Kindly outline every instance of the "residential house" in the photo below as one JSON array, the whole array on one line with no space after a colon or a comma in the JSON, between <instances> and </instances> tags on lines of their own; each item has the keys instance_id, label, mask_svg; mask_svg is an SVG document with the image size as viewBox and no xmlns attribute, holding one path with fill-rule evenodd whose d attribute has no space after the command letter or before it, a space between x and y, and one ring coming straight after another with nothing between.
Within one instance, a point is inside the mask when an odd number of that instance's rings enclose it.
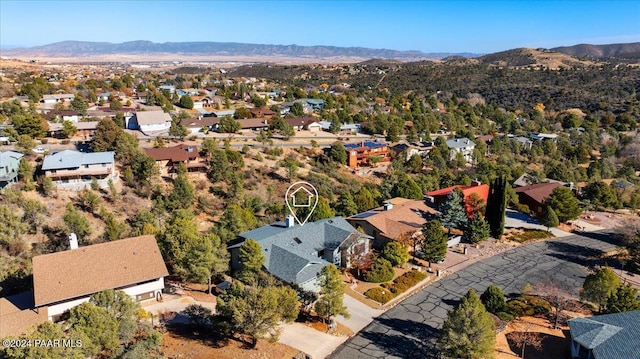
<instances>
[{"instance_id":1,"label":"residential house","mask_svg":"<svg viewBox=\"0 0 640 359\"><path fill-rule=\"evenodd\" d=\"M433 191L426 193L427 196L438 209L443 203L447 201L450 193L457 189L461 191L463 195L463 201L465 201L467 213L471 210L467 203L470 197L475 194L486 203L489 193L489 185L477 181L473 181L470 186L456 185Z\"/></svg>"},{"instance_id":2,"label":"residential house","mask_svg":"<svg viewBox=\"0 0 640 359\"><path fill-rule=\"evenodd\" d=\"M536 214L542 214L544 209L544 202L551 194L555 188L562 186L562 184L558 182L544 182L516 188L514 189L519 198L520 203L528 206L531 211Z\"/></svg>"},{"instance_id":3,"label":"residential house","mask_svg":"<svg viewBox=\"0 0 640 359\"><path fill-rule=\"evenodd\" d=\"M513 182L513 188L521 187L544 182L556 182L564 186L571 187L573 185L569 182L565 182L547 178L539 178L534 176L527 173L525 173Z\"/></svg>"},{"instance_id":4,"label":"residential house","mask_svg":"<svg viewBox=\"0 0 640 359\"><path fill-rule=\"evenodd\" d=\"M45 119L50 122L60 122L69 121L74 123L78 123L79 119L83 116L77 112L73 110L52 110L41 116Z\"/></svg>"},{"instance_id":5,"label":"residential house","mask_svg":"<svg viewBox=\"0 0 640 359\"><path fill-rule=\"evenodd\" d=\"M81 122L73 123L77 131L75 136L82 137L86 140L92 138L97 128L99 121L89 121L85 122ZM57 138L65 137L63 130L63 124L59 123L49 123L48 136L52 137Z\"/></svg>"},{"instance_id":6,"label":"residential house","mask_svg":"<svg viewBox=\"0 0 640 359\"><path fill-rule=\"evenodd\" d=\"M267 130L269 126L267 120L264 118L251 118L247 119L243 119L237 120L239 124L240 122L241 130L251 130L258 131L262 129Z\"/></svg>"},{"instance_id":7,"label":"residential house","mask_svg":"<svg viewBox=\"0 0 640 359\"><path fill-rule=\"evenodd\" d=\"M199 92L197 89L189 88L187 89L178 89L176 92L177 95L181 97L182 96L186 95L191 96L196 96L200 93Z\"/></svg>"},{"instance_id":8,"label":"residential house","mask_svg":"<svg viewBox=\"0 0 640 359\"><path fill-rule=\"evenodd\" d=\"M575 318L568 320L571 339L571 357L578 359L610 359L633 358L640 358L640 315L640 311L629 311L620 313L600 315L586 318Z\"/></svg>"},{"instance_id":9,"label":"residential house","mask_svg":"<svg viewBox=\"0 0 640 359\"><path fill-rule=\"evenodd\" d=\"M232 118L235 114L235 109L225 109L227 110L223 110L213 111L213 114L217 117L232 116Z\"/></svg>"},{"instance_id":10,"label":"residential house","mask_svg":"<svg viewBox=\"0 0 640 359\"><path fill-rule=\"evenodd\" d=\"M450 160L456 159L457 153L461 153L466 161L468 162L472 161L473 151L475 147L475 143L469 139L465 137L466 138L455 138L447 140L446 143L447 146L450 150Z\"/></svg>"},{"instance_id":11,"label":"residential house","mask_svg":"<svg viewBox=\"0 0 640 359\"><path fill-rule=\"evenodd\" d=\"M35 308L46 311L49 320L56 321L63 318L70 309L89 300L91 295L107 289L122 290L137 301L159 300L164 286L164 277L169 275L155 237L150 235L124 239L81 247L77 246L77 239L73 233L70 237L70 250L36 256L32 260L32 265Z\"/></svg>"},{"instance_id":12,"label":"residential house","mask_svg":"<svg viewBox=\"0 0 640 359\"><path fill-rule=\"evenodd\" d=\"M319 123L317 123L315 118L310 116L306 117L286 118L285 117L284 121L292 126L296 131L307 130L313 132L319 132L322 127Z\"/></svg>"},{"instance_id":13,"label":"residential house","mask_svg":"<svg viewBox=\"0 0 640 359\"><path fill-rule=\"evenodd\" d=\"M22 153L11 151L7 151L3 152L0 152L0 190L10 186L18 181L18 171L21 158L24 156Z\"/></svg>"},{"instance_id":14,"label":"residential house","mask_svg":"<svg viewBox=\"0 0 640 359\"><path fill-rule=\"evenodd\" d=\"M173 175L177 173L179 165L183 164L189 173L201 173L206 171L207 165L206 161L199 155L198 147L182 144L172 147L148 148L144 149L145 153L150 157L156 161L161 176Z\"/></svg>"},{"instance_id":15,"label":"residential house","mask_svg":"<svg viewBox=\"0 0 640 359\"><path fill-rule=\"evenodd\" d=\"M387 242L396 240L403 235L412 237L420 234L422 227L430 217L435 215L439 212L426 204L424 200L414 200L398 197L386 201L385 205L381 207L357 214L346 219L355 228L361 229L364 233L373 237L373 247L379 249L383 247Z\"/></svg>"},{"instance_id":16,"label":"residential house","mask_svg":"<svg viewBox=\"0 0 640 359\"><path fill-rule=\"evenodd\" d=\"M550 140L554 142L554 143L558 141L557 140L558 134L551 134L539 133L537 134L531 134L530 136L532 140Z\"/></svg>"},{"instance_id":17,"label":"residential house","mask_svg":"<svg viewBox=\"0 0 640 359\"><path fill-rule=\"evenodd\" d=\"M176 92L176 87L172 85L162 85L158 87L159 92L160 91L165 91L172 95L173 94Z\"/></svg>"},{"instance_id":18,"label":"residential house","mask_svg":"<svg viewBox=\"0 0 640 359\"><path fill-rule=\"evenodd\" d=\"M325 101L322 99L317 99L306 98L302 99L296 100L296 102L303 102L303 105L306 104L308 109L312 111L321 111L324 109Z\"/></svg>"},{"instance_id":19,"label":"residential house","mask_svg":"<svg viewBox=\"0 0 640 359\"><path fill-rule=\"evenodd\" d=\"M423 141L419 142L406 143L402 142L397 144L389 148L397 154L404 154L406 160L408 160L414 155L418 155L423 158L427 156L429 152L433 149L434 145L433 141Z\"/></svg>"},{"instance_id":20,"label":"residential house","mask_svg":"<svg viewBox=\"0 0 640 359\"><path fill-rule=\"evenodd\" d=\"M196 119L190 118L184 119L180 122L190 131L191 134L196 134L200 132L214 131L217 129L217 125L220 121L220 118L212 116L202 115Z\"/></svg>"},{"instance_id":21,"label":"residential house","mask_svg":"<svg viewBox=\"0 0 640 359\"><path fill-rule=\"evenodd\" d=\"M339 130L340 133L345 134L354 134L361 133L363 132L363 128L362 124L358 123L354 123L352 124L341 124ZM326 121L319 121L319 123L321 127L324 131L330 131L331 123L332 122Z\"/></svg>"},{"instance_id":22,"label":"residential house","mask_svg":"<svg viewBox=\"0 0 640 359\"><path fill-rule=\"evenodd\" d=\"M376 156L381 160L378 162L390 162L391 160L388 149L387 144L383 142L363 141L360 143L345 144L344 146L347 152L347 163L349 167L354 168L362 166L369 166L369 158Z\"/></svg>"},{"instance_id":23,"label":"residential house","mask_svg":"<svg viewBox=\"0 0 640 359\"><path fill-rule=\"evenodd\" d=\"M84 153L72 150L64 150L45 157L42 164L42 169L47 177L51 178L55 186L62 189L81 190L90 185L95 178L101 188L107 188L109 180L117 181L116 167L114 160L114 152L106 152Z\"/></svg>"},{"instance_id":24,"label":"residential house","mask_svg":"<svg viewBox=\"0 0 640 359\"><path fill-rule=\"evenodd\" d=\"M171 116L163 111L138 111L128 122L127 120L126 128L130 129L139 130L146 135L151 136L167 133L171 126L172 120Z\"/></svg>"},{"instance_id":25,"label":"residential house","mask_svg":"<svg viewBox=\"0 0 640 359\"><path fill-rule=\"evenodd\" d=\"M230 246L232 269L237 270L242 268L239 259L239 248L245 240L251 238L260 244L265 260L264 268L276 277L288 283L299 285L302 289L316 292L320 290L318 276L320 272L326 265L333 264L339 267L350 267L353 261L369 253L370 237L359 232L342 217L336 217L307 223L303 226L295 225L293 216L288 216L284 223L277 223L268 225L240 234L238 243Z\"/></svg>"},{"instance_id":26,"label":"residential house","mask_svg":"<svg viewBox=\"0 0 640 359\"><path fill-rule=\"evenodd\" d=\"M253 118L263 118L272 119L276 114L277 113L268 108L251 108L249 110Z\"/></svg>"},{"instance_id":27,"label":"residential house","mask_svg":"<svg viewBox=\"0 0 640 359\"><path fill-rule=\"evenodd\" d=\"M50 94L46 95L43 95L42 102L45 104L54 104L64 102L68 102L74 99L75 96L72 94Z\"/></svg>"}]
</instances>

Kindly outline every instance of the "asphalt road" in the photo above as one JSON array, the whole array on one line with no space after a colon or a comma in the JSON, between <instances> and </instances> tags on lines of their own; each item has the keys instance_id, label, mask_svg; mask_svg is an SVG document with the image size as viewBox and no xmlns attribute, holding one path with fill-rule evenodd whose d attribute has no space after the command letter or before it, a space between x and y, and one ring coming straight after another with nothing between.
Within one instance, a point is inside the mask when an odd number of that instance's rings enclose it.
<instances>
[{"instance_id":1,"label":"asphalt road","mask_svg":"<svg viewBox=\"0 0 640 359\"><path fill-rule=\"evenodd\" d=\"M546 241L519 247L487 259L482 260L428 286L420 292L408 298L376 319L359 333L336 349L329 358L339 359L376 358L439 358L435 344L439 329L446 318L447 312L455 306L463 295L472 287L479 295L492 283L499 285L507 295L519 293L519 289L526 283L546 282L550 280L567 288L577 289L582 286L586 273L585 269L600 263L598 256L602 253L616 249L615 241L607 231L579 235L574 235L550 241Z\"/></svg>"}]
</instances>

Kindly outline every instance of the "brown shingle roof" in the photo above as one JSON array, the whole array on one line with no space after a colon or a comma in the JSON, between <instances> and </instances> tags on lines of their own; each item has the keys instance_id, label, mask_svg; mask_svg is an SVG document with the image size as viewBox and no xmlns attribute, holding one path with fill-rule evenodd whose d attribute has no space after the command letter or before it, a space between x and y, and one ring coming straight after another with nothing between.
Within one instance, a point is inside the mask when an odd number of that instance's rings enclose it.
<instances>
[{"instance_id":1,"label":"brown shingle roof","mask_svg":"<svg viewBox=\"0 0 640 359\"><path fill-rule=\"evenodd\" d=\"M556 188L562 185L556 182L548 182L546 183L541 183L520 187L516 188L515 191L517 193L522 193L528 196L532 199L541 204L549 197L555 188Z\"/></svg>"},{"instance_id":2,"label":"brown shingle roof","mask_svg":"<svg viewBox=\"0 0 640 359\"><path fill-rule=\"evenodd\" d=\"M307 126L317 121L314 117L297 117L295 118L285 118L284 121L290 125L295 127L302 126L302 127Z\"/></svg>"},{"instance_id":3,"label":"brown shingle roof","mask_svg":"<svg viewBox=\"0 0 640 359\"><path fill-rule=\"evenodd\" d=\"M46 308L42 308L38 311L34 310L33 296L33 292L27 292L2 298L0 298L0 338L8 336L18 336L25 333L31 327L47 321L48 319Z\"/></svg>"},{"instance_id":4,"label":"brown shingle roof","mask_svg":"<svg viewBox=\"0 0 640 359\"><path fill-rule=\"evenodd\" d=\"M181 121L182 125L188 128L197 128L210 127L215 125L220 122L221 118L210 116L204 116L200 119L196 119L188 118Z\"/></svg>"},{"instance_id":5,"label":"brown shingle roof","mask_svg":"<svg viewBox=\"0 0 640 359\"><path fill-rule=\"evenodd\" d=\"M72 250L37 256L32 259L34 291L34 302L36 307L72 298L90 295L103 290L122 287L166 276L168 272L154 236L141 236L82 247Z\"/></svg>"},{"instance_id":6,"label":"brown shingle roof","mask_svg":"<svg viewBox=\"0 0 640 359\"><path fill-rule=\"evenodd\" d=\"M360 214L348 218L349 222L362 220L377 228L385 237L392 239L396 239L402 234L419 231L426 220L420 212L433 215L438 213L436 210L426 205L424 201L420 200L412 200L398 197L387 201L393 205L392 209L385 211L383 207L368 211L370 215L365 217Z\"/></svg>"},{"instance_id":7,"label":"brown shingle roof","mask_svg":"<svg viewBox=\"0 0 640 359\"><path fill-rule=\"evenodd\" d=\"M169 160L173 162L180 162L189 160L193 160L197 159L198 155L198 146L190 146L182 144L173 147L163 148L153 148L143 149L148 156L157 161Z\"/></svg>"}]
</instances>

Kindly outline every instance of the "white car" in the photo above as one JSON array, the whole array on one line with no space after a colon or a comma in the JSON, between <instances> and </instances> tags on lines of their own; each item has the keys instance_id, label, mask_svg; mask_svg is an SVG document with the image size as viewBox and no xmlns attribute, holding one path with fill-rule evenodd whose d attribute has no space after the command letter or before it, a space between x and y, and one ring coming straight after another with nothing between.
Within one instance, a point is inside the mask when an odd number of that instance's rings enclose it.
<instances>
[{"instance_id":1,"label":"white car","mask_svg":"<svg viewBox=\"0 0 640 359\"><path fill-rule=\"evenodd\" d=\"M48 151L43 147L37 147L32 150L33 153L39 154L43 154Z\"/></svg>"}]
</instances>

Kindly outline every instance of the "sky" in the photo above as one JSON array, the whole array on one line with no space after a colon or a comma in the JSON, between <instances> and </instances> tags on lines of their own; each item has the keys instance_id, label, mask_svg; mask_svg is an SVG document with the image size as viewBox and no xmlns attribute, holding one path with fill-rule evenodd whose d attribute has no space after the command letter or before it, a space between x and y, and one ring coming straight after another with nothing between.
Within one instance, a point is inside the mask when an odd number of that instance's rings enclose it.
<instances>
[{"instance_id":1,"label":"sky","mask_svg":"<svg viewBox=\"0 0 640 359\"><path fill-rule=\"evenodd\" d=\"M640 42L640 0L582 1L507 0L497 1L363 1L294 0L282 1L176 1L168 0L96 1L86 0L60 1L0 0L0 48L33 47L68 40L120 43L128 41L145 40L162 43L169 42L207 41L286 45L320 45L456 53L489 53L521 47L546 48L584 43L597 44Z\"/></svg>"}]
</instances>

